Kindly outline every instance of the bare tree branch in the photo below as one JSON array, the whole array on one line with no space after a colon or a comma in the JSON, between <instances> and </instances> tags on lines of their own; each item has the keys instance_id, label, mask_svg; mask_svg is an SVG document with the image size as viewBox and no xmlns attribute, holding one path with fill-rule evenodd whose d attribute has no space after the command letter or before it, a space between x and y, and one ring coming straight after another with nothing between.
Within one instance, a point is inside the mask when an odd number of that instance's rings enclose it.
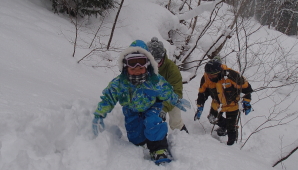
<instances>
[{"instance_id":1,"label":"bare tree branch","mask_svg":"<svg viewBox=\"0 0 298 170\"><path fill-rule=\"evenodd\" d=\"M111 32L110 38L108 42L107 48L109 51L110 46L113 36L116 24L121 10L122 6L124 2L124 0L122 0L117 13L113 26Z\"/></svg>"},{"instance_id":2,"label":"bare tree branch","mask_svg":"<svg viewBox=\"0 0 298 170\"><path fill-rule=\"evenodd\" d=\"M296 151L298 150L298 147L296 147L296 148L292 150L289 154L282 158L273 165L272 167L274 167L278 164L287 159Z\"/></svg>"}]
</instances>

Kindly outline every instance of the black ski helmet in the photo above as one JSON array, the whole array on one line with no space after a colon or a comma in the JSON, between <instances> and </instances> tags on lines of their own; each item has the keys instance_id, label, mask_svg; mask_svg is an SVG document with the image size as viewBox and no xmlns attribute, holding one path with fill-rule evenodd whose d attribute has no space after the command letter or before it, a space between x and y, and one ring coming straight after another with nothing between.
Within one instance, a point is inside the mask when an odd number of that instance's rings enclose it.
<instances>
[{"instance_id":1,"label":"black ski helmet","mask_svg":"<svg viewBox=\"0 0 298 170\"><path fill-rule=\"evenodd\" d=\"M222 70L221 66L221 62L217 60L211 60L207 62L205 66L205 72L209 74L217 74L221 72Z\"/></svg>"}]
</instances>

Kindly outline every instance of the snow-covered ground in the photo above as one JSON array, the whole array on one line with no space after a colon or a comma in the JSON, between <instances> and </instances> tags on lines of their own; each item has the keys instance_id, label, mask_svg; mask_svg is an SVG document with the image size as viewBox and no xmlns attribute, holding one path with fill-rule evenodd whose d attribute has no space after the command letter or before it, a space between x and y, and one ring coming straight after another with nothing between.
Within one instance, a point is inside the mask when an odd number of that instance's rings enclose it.
<instances>
[{"instance_id":1,"label":"snow-covered ground","mask_svg":"<svg viewBox=\"0 0 298 170\"><path fill-rule=\"evenodd\" d=\"M285 125L261 131L253 135L242 149L243 141L230 146L225 145L226 137L219 139L214 133L210 135L212 127L206 118L209 110L210 100L206 102L205 110L200 121L193 122L194 112L196 108L195 102L200 81L200 75L184 86L184 97L192 102L192 108L182 115L190 134L176 130L170 130L168 138L174 161L165 166L157 166L149 160L148 153L141 147L137 147L127 141L125 133L123 116L119 105L104 119L107 129L96 138L94 138L91 127L94 110L100 100L101 91L105 88L110 80L119 74L118 68L115 64L118 52L105 53L78 64L76 62L91 50L77 48L76 56L72 58L73 46L71 42L74 38L75 27L66 16L54 14L50 9L50 3L42 0L0 0L0 147L0 170L73 170L77 169L98 170L168 169L235 170L259 170L280 169L295 170L298 166L298 153L294 153L291 157L272 169L272 165L291 149L298 146L297 137L298 121L296 120ZM133 40L140 39L148 42L152 36L156 36L161 40L166 37L169 29L177 27L178 21L169 11L156 4L154 0L125 0L112 42L113 46L123 49L128 46ZM243 123L257 116L265 116L272 101L264 100L253 105L254 111L247 116L243 116ZM244 140L263 121L250 122L243 130ZM82 28L81 37L92 39L87 28L92 26L95 31L95 25L86 23L86 28ZM114 125L119 127L123 135L120 139L110 131ZM117 10L113 10L105 25L111 28ZM110 64L112 67L89 67L93 64L98 66ZM170 44L163 40L167 49L173 48ZM107 42L109 36L103 36L102 42ZM108 34L109 29L103 28L102 33ZM102 56L108 57L112 62L105 61ZM252 83L253 88L258 84ZM292 37L288 41L294 41Z\"/></svg>"}]
</instances>

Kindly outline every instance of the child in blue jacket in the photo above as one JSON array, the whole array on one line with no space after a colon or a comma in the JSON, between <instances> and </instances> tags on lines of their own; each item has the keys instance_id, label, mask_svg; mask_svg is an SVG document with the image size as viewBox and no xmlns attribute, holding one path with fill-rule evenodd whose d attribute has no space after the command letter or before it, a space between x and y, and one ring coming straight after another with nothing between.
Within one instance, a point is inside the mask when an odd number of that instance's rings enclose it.
<instances>
[{"instance_id":1,"label":"child in blue jacket","mask_svg":"<svg viewBox=\"0 0 298 170\"><path fill-rule=\"evenodd\" d=\"M177 94L175 94L172 87L163 77L158 74L158 65L149 51L146 43L140 40L136 40L126 49L121 53L118 62L118 64L121 74L114 78L103 91L102 101L98 103L98 106L94 114L93 127L93 131L96 136L98 135L98 131L104 129L104 124L103 120L107 115L107 113L111 112L118 101L122 107L122 110L125 117L125 124L128 140L137 146L147 144L152 159L158 164L162 162L171 162L167 157L168 142L167 144L167 131L168 133L167 123L162 121L159 114L162 109L162 102L167 101L182 110L186 111L185 107L190 108L190 104L187 100L179 98Z\"/></svg>"}]
</instances>

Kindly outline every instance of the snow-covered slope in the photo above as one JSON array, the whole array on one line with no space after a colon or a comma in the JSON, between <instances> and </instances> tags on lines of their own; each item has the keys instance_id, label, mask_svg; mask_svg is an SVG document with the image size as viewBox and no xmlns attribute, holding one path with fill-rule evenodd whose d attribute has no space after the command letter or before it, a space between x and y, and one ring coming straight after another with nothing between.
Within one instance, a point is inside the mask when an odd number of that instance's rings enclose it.
<instances>
[{"instance_id":1,"label":"snow-covered slope","mask_svg":"<svg viewBox=\"0 0 298 170\"><path fill-rule=\"evenodd\" d=\"M0 170L53 170L98 169L124 170L143 169L198 169L223 170L282 169L280 165L275 168L270 167L279 157L278 139L269 137L276 131L269 130L253 138L244 149L240 150L241 142L229 147L219 141L226 141L226 137L220 140L214 135L209 135L212 128L206 118L209 107L206 103L204 114L200 122L193 122L196 95L200 80L199 77L184 86L184 98L191 101L193 108L182 114L184 121L191 134L170 130L168 137L172 153L175 160L166 166L157 166L149 160L147 152L141 147L137 147L128 142L125 133L123 116L119 105L117 105L104 121L108 129L95 138L93 136L91 128L92 114L100 98L101 92L112 78L119 74L116 66L111 68L93 68L83 64L77 64L78 60L85 54L87 50L78 50L76 57L72 57L73 46L69 41L74 39L74 27L66 16L54 14L50 9L50 4L41 0L0 0L0 82ZM135 39L149 41L152 36L156 36L160 39L166 36L168 30L175 27L176 18L172 16L167 10L150 1L138 0L126 0L112 42L125 49ZM298 124L292 124L278 130L286 135L296 134ZM108 131L114 125L118 126L124 135L120 139ZM294 170L297 165L295 159L291 159L284 163L288 170ZM116 11L111 11L111 17L107 20L113 21ZM166 48L172 48L165 40ZM256 110L263 106L254 106ZM288 138L288 144L294 138ZM116 52L111 56L117 58ZM82 32L81 36L88 36ZM174 22L167 22L169 19ZM257 113L253 112L250 116Z\"/></svg>"}]
</instances>

